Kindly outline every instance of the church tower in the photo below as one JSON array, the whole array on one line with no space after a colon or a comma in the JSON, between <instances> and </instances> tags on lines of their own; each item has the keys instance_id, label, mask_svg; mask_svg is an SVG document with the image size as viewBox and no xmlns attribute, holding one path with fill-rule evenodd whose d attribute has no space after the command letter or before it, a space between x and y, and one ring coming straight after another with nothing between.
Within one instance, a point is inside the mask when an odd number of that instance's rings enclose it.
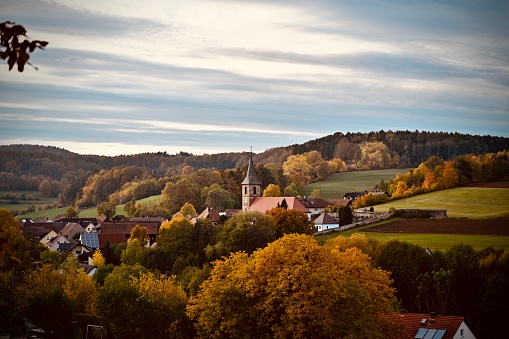
<instances>
[{"instance_id":1,"label":"church tower","mask_svg":"<svg viewBox=\"0 0 509 339\"><path fill-rule=\"evenodd\" d=\"M250 156L248 167L247 174L242 184L242 210L244 211L249 210L249 208L254 199L261 196L261 182L258 180L251 155Z\"/></svg>"}]
</instances>

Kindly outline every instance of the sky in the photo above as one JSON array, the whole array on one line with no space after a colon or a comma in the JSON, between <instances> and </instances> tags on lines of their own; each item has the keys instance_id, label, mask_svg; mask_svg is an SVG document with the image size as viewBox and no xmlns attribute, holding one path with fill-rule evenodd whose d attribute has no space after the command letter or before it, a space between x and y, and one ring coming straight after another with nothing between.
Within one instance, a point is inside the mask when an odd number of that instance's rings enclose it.
<instances>
[{"instance_id":1,"label":"sky","mask_svg":"<svg viewBox=\"0 0 509 339\"><path fill-rule=\"evenodd\" d=\"M31 144L57 146L81 154L115 155L154 152L208 154L251 150L258 153L270 148L300 143L338 132L366 132L384 130L436 131L509 137L509 1L501 0L417 0L312 0L142 0L0 0L0 22L13 21L24 26L30 38L50 42L45 50L33 51L30 60L39 70L27 67L24 72L10 71L4 61L0 66L0 144Z\"/></svg>"}]
</instances>

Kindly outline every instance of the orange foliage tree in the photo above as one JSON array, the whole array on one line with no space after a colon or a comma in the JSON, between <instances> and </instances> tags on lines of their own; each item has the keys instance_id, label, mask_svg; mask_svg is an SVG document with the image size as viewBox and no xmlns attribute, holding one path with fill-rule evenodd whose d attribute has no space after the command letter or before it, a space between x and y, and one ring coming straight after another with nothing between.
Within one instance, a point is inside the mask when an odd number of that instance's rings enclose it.
<instances>
[{"instance_id":1,"label":"orange foliage tree","mask_svg":"<svg viewBox=\"0 0 509 339\"><path fill-rule=\"evenodd\" d=\"M211 274L211 278L203 283L201 291L191 299L187 309L187 315L196 321L196 327L200 336L210 338L235 337L251 338L270 337L282 338L286 337L299 338L319 337L356 338L387 338L387 324L380 312L391 312L390 304L394 299L394 292L388 272L371 267L369 257L354 247L343 252L331 247L320 246L312 236L289 234L250 255L240 252L234 254L224 261L216 261Z\"/></svg>"}]
</instances>

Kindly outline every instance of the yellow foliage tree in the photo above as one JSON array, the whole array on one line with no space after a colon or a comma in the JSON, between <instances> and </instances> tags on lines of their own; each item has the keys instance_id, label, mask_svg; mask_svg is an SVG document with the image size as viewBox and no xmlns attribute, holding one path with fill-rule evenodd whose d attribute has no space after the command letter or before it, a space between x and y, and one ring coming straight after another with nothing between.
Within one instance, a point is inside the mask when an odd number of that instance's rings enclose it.
<instances>
[{"instance_id":1,"label":"yellow foliage tree","mask_svg":"<svg viewBox=\"0 0 509 339\"><path fill-rule=\"evenodd\" d=\"M211 278L202 284L202 289L197 296L191 299L187 309L188 315L195 320L198 333L201 337L214 338L231 337L258 338L262 337L283 338L289 337L296 338L387 338L387 324L380 312L390 312L390 305L394 298L394 292L388 272L372 268L368 256L355 247L342 252L332 247L319 246L313 236L289 234L250 255L240 252L234 254L225 260L216 262L211 274Z\"/></svg>"},{"instance_id":2,"label":"yellow foliage tree","mask_svg":"<svg viewBox=\"0 0 509 339\"><path fill-rule=\"evenodd\" d=\"M281 190L279 186L274 184L270 184L264 189L263 193L263 197L280 197L281 195Z\"/></svg>"},{"instance_id":3,"label":"yellow foliage tree","mask_svg":"<svg viewBox=\"0 0 509 339\"><path fill-rule=\"evenodd\" d=\"M104 266L106 261L99 248L94 251L94 253L92 259L94 265L99 267L100 266Z\"/></svg>"}]
</instances>

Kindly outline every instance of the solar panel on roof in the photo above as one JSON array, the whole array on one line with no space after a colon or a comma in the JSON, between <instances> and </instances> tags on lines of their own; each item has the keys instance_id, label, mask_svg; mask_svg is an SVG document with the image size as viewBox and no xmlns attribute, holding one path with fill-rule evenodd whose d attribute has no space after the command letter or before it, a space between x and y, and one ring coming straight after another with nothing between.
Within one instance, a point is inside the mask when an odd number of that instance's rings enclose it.
<instances>
[{"instance_id":1,"label":"solar panel on roof","mask_svg":"<svg viewBox=\"0 0 509 339\"><path fill-rule=\"evenodd\" d=\"M99 244L98 235L97 233L83 233L82 235L81 233L81 238L82 244L90 248L96 249L94 248L99 248Z\"/></svg>"},{"instance_id":2,"label":"solar panel on roof","mask_svg":"<svg viewBox=\"0 0 509 339\"><path fill-rule=\"evenodd\" d=\"M424 337L422 338L425 339L433 339L433 338L437 331L437 329L429 329L426 333Z\"/></svg>"},{"instance_id":3,"label":"solar panel on roof","mask_svg":"<svg viewBox=\"0 0 509 339\"><path fill-rule=\"evenodd\" d=\"M436 334L433 337L433 339L442 339L446 332L446 330L438 330Z\"/></svg>"},{"instance_id":4,"label":"solar panel on roof","mask_svg":"<svg viewBox=\"0 0 509 339\"><path fill-rule=\"evenodd\" d=\"M426 334L427 330L426 328L420 328L414 338L415 339L423 339L425 334Z\"/></svg>"}]
</instances>

